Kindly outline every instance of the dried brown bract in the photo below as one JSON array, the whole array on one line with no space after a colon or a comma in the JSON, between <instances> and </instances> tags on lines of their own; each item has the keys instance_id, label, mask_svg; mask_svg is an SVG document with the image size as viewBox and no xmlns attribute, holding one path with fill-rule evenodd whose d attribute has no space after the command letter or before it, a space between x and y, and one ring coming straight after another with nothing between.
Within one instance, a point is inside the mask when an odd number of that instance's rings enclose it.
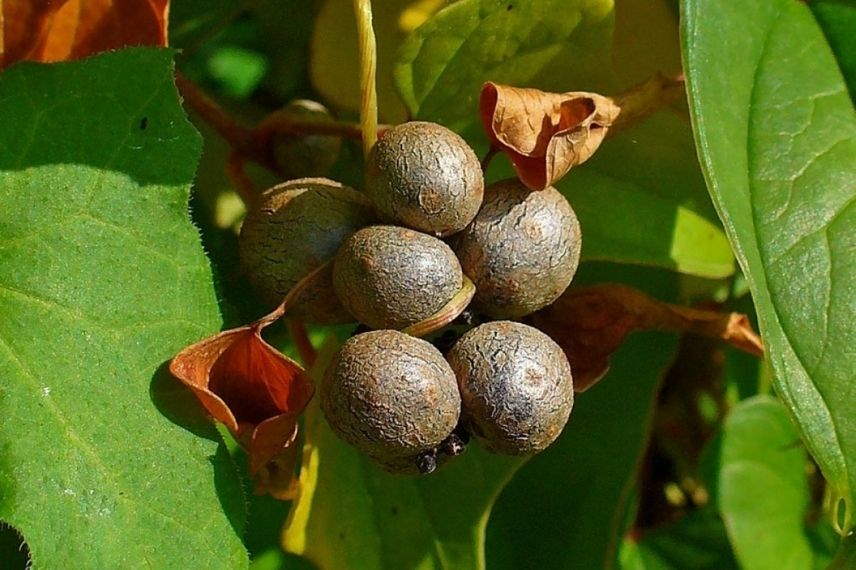
<instances>
[{"instance_id":1,"label":"dried brown bract","mask_svg":"<svg viewBox=\"0 0 856 570\"><path fill-rule=\"evenodd\" d=\"M609 368L609 359L630 332L641 330L661 330L694 333L723 340L743 351L760 356L763 352L763 345L760 338L753 330L746 315L694 309L660 302L633 288L618 284L603 284L584 288L569 290L551 306L531 316L529 322L554 338L565 351L574 371L576 391L586 390L604 376Z\"/></svg>"},{"instance_id":2,"label":"dried brown bract","mask_svg":"<svg viewBox=\"0 0 856 570\"><path fill-rule=\"evenodd\" d=\"M521 181L531 190L543 190L564 176L571 168L584 162L596 151L619 112L619 107L609 98L593 93L579 92L551 93L529 88L520 88L488 82L483 86L480 99L480 113L484 128L493 144L508 154Z\"/></svg>"}]
</instances>

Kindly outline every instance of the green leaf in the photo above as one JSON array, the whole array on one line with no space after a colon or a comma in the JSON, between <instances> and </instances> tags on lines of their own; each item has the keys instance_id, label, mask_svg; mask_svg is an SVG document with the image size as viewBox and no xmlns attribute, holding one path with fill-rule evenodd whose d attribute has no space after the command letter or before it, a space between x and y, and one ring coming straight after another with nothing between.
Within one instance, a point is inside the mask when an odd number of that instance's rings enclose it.
<instances>
[{"instance_id":1,"label":"green leaf","mask_svg":"<svg viewBox=\"0 0 856 570\"><path fill-rule=\"evenodd\" d=\"M723 522L711 508L705 508L688 514L676 522L647 532L638 541L628 538L623 541L620 553L620 567L624 570L682 570L690 568L697 570L725 570L738 568L728 540Z\"/></svg>"},{"instance_id":2,"label":"green leaf","mask_svg":"<svg viewBox=\"0 0 856 570\"><path fill-rule=\"evenodd\" d=\"M399 90L411 114L420 119L436 121L460 132L478 120L478 97L484 81L521 85L537 85L546 90L591 90L604 85L611 76L610 67L602 64L608 60L613 18L613 0L545 0L538 2L521 2L517 0L460 0L443 9L414 32L401 47L394 74Z\"/></svg>"},{"instance_id":3,"label":"green leaf","mask_svg":"<svg viewBox=\"0 0 856 570\"><path fill-rule=\"evenodd\" d=\"M716 279L730 276L734 271L734 258L728 241L704 192L704 181L692 152L691 132L679 118L668 112L662 112L634 127L628 135L607 140L590 160L573 170L556 185L573 206L580 220L583 236L583 258L663 267L687 274Z\"/></svg>"},{"instance_id":4,"label":"green leaf","mask_svg":"<svg viewBox=\"0 0 856 570\"><path fill-rule=\"evenodd\" d=\"M326 424L316 399L308 409L305 424L305 443L301 476L301 496L297 499L284 532L284 545L287 551L306 557L319 568L347 568L351 570L417 568L484 568L484 533L488 515L496 496L523 460L490 455L473 442L465 452L431 475L426 477L390 475L375 466L361 453L338 439ZM336 347L327 345L323 362L332 357Z\"/></svg>"},{"instance_id":5,"label":"green leaf","mask_svg":"<svg viewBox=\"0 0 856 570\"><path fill-rule=\"evenodd\" d=\"M627 500L636 479L636 471L647 442L653 403L662 372L669 362L676 346L675 337L656 332L632 336L613 359L611 371L600 383L578 396L569 422L557 443L528 462L515 476L498 499L488 527L488 560L491 568L601 568L614 564Z\"/></svg>"},{"instance_id":6,"label":"green leaf","mask_svg":"<svg viewBox=\"0 0 856 570\"><path fill-rule=\"evenodd\" d=\"M776 378L775 385L796 418L811 450L845 511L834 519L851 528L856 488L856 417L853 413L856 333L856 299L852 285L856 277L856 183L856 115L832 52L806 4L790 0L754 0L735 3L729 0L684 0L683 37L686 72L696 140L709 189L753 293L762 332Z\"/></svg>"},{"instance_id":7,"label":"green leaf","mask_svg":"<svg viewBox=\"0 0 856 570\"><path fill-rule=\"evenodd\" d=\"M831 47L835 54L851 95L851 99L856 100L856 31L856 2L852 0L814 0L809 5L822 28Z\"/></svg>"},{"instance_id":8,"label":"green leaf","mask_svg":"<svg viewBox=\"0 0 856 570\"><path fill-rule=\"evenodd\" d=\"M796 429L789 419L786 408L774 398L761 395L740 402L730 412L714 445L715 479L712 493L725 523L729 538L741 566L747 570L782 568L802 569L811 567L813 556L804 521L810 497L806 472L807 457Z\"/></svg>"},{"instance_id":9,"label":"green leaf","mask_svg":"<svg viewBox=\"0 0 856 570\"><path fill-rule=\"evenodd\" d=\"M248 564L240 538L245 512L240 481L221 440L188 392L168 376L164 364L181 347L217 330L220 322L208 264L187 213L188 193L200 151L200 139L183 115L172 80L171 50L128 49L73 63L15 65L0 75L0 290L0 412L4 418L0 425L0 517L21 531L30 548L35 567L56 568L180 567L239 568Z\"/></svg>"}]
</instances>

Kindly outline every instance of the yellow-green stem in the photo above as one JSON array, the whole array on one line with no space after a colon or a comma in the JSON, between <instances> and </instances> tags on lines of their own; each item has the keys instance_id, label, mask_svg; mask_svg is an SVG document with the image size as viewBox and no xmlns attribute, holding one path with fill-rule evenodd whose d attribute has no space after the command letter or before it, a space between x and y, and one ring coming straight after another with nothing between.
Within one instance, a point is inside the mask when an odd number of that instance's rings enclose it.
<instances>
[{"instance_id":1,"label":"yellow-green stem","mask_svg":"<svg viewBox=\"0 0 856 570\"><path fill-rule=\"evenodd\" d=\"M377 57L375 37L372 26L371 0L354 0L354 7L357 23L359 43L361 100L360 116L364 154L366 158L377 139L377 122L376 62Z\"/></svg>"}]
</instances>

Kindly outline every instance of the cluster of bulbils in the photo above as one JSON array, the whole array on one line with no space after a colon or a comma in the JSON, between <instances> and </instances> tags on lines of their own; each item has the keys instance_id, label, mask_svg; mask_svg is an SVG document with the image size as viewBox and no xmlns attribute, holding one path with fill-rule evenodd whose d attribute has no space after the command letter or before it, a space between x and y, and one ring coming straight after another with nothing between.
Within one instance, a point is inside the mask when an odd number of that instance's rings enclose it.
<instances>
[{"instance_id":1,"label":"cluster of bulbils","mask_svg":"<svg viewBox=\"0 0 856 570\"><path fill-rule=\"evenodd\" d=\"M388 471L403 473L429 472L461 451L470 434L479 438L489 450L507 455L539 452L555 441L566 424L574 401L570 365L560 346L538 329L512 321L551 304L568 286L580 261L580 227L570 204L553 188L531 192L514 178L485 187L479 160L461 137L438 124L411 121L387 130L368 157L365 194L322 177L293 180L269 189L244 222L241 235L242 262L257 291L275 306L307 272L333 259L328 272L305 291L292 314L309 322L326 324L358 321L370 330L347 339L329 366L320 389L321 405L329 425L344 440L358 448ZM469 329L444 354L433 344L400 331L439 312L463 288L466 275L476 287L470 312L493 320Z\"/></svg>"}]
</instances>

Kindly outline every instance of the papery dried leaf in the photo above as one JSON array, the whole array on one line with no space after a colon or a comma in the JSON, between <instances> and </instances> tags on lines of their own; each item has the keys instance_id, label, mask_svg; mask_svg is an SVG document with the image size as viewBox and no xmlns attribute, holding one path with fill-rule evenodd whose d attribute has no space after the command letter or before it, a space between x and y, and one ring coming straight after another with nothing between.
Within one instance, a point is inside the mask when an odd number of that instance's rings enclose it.
<instances>
[{"instance_id":1,"label":"papery dried leaf","mask_svg":"<svg viewBox=\"0 0 856 570\"><path fill-rule=\"evenodd\" d=\"M763 345L745 315L688 308L660 302L633 288L617 284L604 284L590 287L568 290L554 304L530 317L531 323L552 337L565 351L572 367L575 391L585 391L607 373L611 356L620 346L629 332L643 330L658 330L693 333L720 339L742 350L759 356L763 354Z\"/></svg>"},{"instance_id":2,"label":"papery dried leaf","mask_svg":"<svg viewBox=\"0 0 856 570\"><path fill-rule=\"evenodd\" d=\"M619 112L619 108L611 99L597 94L584 92L550 93L528 88L518 88L488 82L483 86L480 99L480 113L483 125L493 145L507 153L514 166L521 181L532 190L543 190L565 175L571 168L585 161L596 151Z\"/></svg>"},{"instance_id":3,"label":"papery dried leaf","mask_svg":"<svg viewBox=\"0 0 856 570\"><path fill-rule=\"evenodd\" d=\"M27 60L49 62L81 58L102 51L137 45L167 46L167 33L169 0L3 0L2 5L2 17L3 23L2 68L20 60Z\"/></svg>"},{"instance_id":4,"label":"papery dried leaf","mask_svg":"<svg viewBox=\"0 0 856 570\"><path fill-rule=\"evenodd\" d=\"M268 419L283 414L299 414L312 396L313 388L300 365L279 352L262 339L258 323L223 332L188 347L176 356L170 364L170 372L192 389L209 413L239 436L250 426L254 427Z\"/></svg>"},{"instance_id":5,"label":"papery dried leaf","mask_svg":"<svg viewBox=\"0 0 856 570\"><path fill-rule=\"evenodd\" d=\"M289 500L295 498L298 487L295 469L299 448L297 444L298 427L296 415L281 415L263 422L254 430L248 446L249 468L254 480L256 494L267 494L281 500Z\"/></svg>"}]
</instances>

